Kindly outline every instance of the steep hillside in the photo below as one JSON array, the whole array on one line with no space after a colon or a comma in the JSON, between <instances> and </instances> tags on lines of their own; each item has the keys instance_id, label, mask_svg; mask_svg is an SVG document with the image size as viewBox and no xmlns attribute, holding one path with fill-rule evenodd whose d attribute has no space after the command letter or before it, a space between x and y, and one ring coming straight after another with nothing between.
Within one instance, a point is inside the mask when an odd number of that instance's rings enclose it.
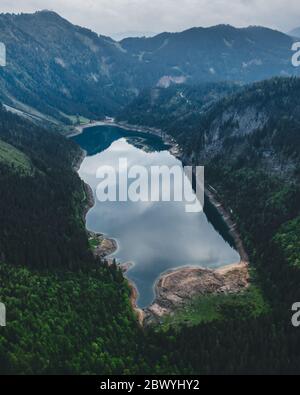
<instances>
[{"instance_id":1,"label":"steep hillside","mask_svg":"<svg viewBox=\"0 0 300 395\"><path fill-rule=\"evenodd\" d=\"M80 157L80 152L74 144L55 133L50 132L10 113L0 108L0 175L1 189L0 212L1 221L0 238L0 259L15 265L25 265L36 268L57 267L73 268L79 267L89 258L88 245L81 212L85 204L83 186L77 175L72 169L73 162Z\"/></svg>"},{"instance_id":2,"label":"steep hillside","mask_svg":"<svg viewBox=\"0 0 300 395\"><path fill-rule=\"evenodd\" d=\"M237 93L216 103L205 113L200 115L194 119L186 118L183 123L187 126L184 133L180 121L173 129L174 135L188 146L187 151L198 161L206 162L218 155L235 160L239 158L252 160L251 166L260 163L266 171L284 176L288 175L295 176L299 172L300 132L300 103L299 99L300 79L275 79L262 82L252 85Z\"/></svg>"},{"instance_id":3,"label":"steep hillside","mask_svg":"<svg viewBox=\"0 0 300 395\"><path fill-rule=\"evenodd\" d=\"M173 85L168 88L157 87L143 90L136 99L135 99L118 114L117 118L121 120L125 119L132 124L145 124L149 126L163 129L165 128L172 129L173 123L177 123L180 120L188 117L192 117L204 112L216 101L239 90L242 86L236 83L207 83L192 86L186 85Z\"/></svg>"},{"instance_id":4,"label":"steep hillside","mask_svg":"<svg viewBox=\"0 0 300 395\"><path fill-rule=\"evenodd\" d=\"M187 156L197 162L205 163L219 155L231 160L253 158L252 166L259 162L264 168L282 175L295 175L299 169L300 135L300 103L299 99L300 79L296 78L275 78L243 87L229 84L214 84L202 85L193 88L185 87L172 87L168 89L156 89L144 92L119 114L119 118L134 124L144 124L161 128L177 139Z\"/></svg>"},{"instance_id":5,"label":"steep hillside","mask_svg":"<svg viewBox=\"0 0 300 395\"><path fill-rule=\"evenodd\" d=\"M21 109L28 110L32 107L40 112L68 122L68 118L64 114L75 115L79 113L88 117L98 117L112 112L126 101L132 94L129 89L130 85L127 70L130 69L131 60L120 46L110 38L98 35L86 29L75 26L53 12L44 11L33 14L24 14L16 15L0 14L0 41L6 44L7 52L7 66L0 69L0 98L7 104Z\"/></svg>"},{"instance_id":6,"label":"steep hillside","mask_svg":"<svg viewBox=\"0 0 300 395\"><path fill-rule=\"evenodd\" d=\"M20 176L31 175L33 171L33 166L32 166L29 158L24 154L20 151L16 149L11 145L7 144L0 140L0 163L4 166L8 166L8 171L12 171L20 175Z\"/></svg>"}]
</instances>

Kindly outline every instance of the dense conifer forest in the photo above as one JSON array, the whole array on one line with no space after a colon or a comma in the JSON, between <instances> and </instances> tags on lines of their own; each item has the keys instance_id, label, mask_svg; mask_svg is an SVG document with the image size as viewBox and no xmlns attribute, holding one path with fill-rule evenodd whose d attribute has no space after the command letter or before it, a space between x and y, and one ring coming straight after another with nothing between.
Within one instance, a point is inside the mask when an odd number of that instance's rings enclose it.
<instances>
[{"instance_id":1,"label":"dense conifer forest","mask_svg":"<svg viewBox=\"0 0 300 395\"><path fill-rule=\"evenodd\" d=\"M0 210L1 214L0 246L1 256L7 263L25 265L32 267L45 268L55 266L73 267L80 266L88 257L86 253L86 237L82 212L85 202L85 196L83 186L77 175L72 170L72 166L79 160L81 153L77 147L56 133L48 131L1 109L0 114L0 142L8 144L7 156L12 158L13 149L23 155L19 160L8 162L0 159L1 189L1 203Z\"/></svg>"}]
</instances>

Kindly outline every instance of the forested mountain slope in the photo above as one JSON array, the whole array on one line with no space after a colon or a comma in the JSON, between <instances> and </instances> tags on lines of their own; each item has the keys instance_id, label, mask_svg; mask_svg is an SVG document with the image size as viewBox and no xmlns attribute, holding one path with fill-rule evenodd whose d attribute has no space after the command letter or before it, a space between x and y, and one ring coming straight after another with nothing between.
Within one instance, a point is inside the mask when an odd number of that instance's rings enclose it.
<instances>
[{"instance_id":1,"label":"forested mountain slope","mask_svg":"<svg viewBox=\"0 0 300 395\"><path fill-rule=\"evenodd\" d=\"M294 167L298 167L300 142L299 130L300 124L300 102L299 98L300 84L300 79L275 78L252 85L237 93L216 103L211 109L201 116L193 123L187 120L188 126L187 131L188 139L193 139L195 150L207 157L211 157L231 147L239 147L247 145L245 153L250 155L250 148L264 160L279 158L280 154L284 156L285 161L282 166L294 163ZM179 127L174 133L180 135ZM274 167L274 171L279 169Z\"/></svg>"},{"instance_id":2,"label":"forested mountain slope","mask_svg":"<svg viewBox=\"0 0 300 395\"><path fill-rule=\"evenodd\" d=\"M194 117L208 110L211 105L218 100L237 91L242 88L242 85L237 83L223 82L221 83L205 83L191 86L186 84L178 85L173 85L168 88L157 87L145 89L140 93L138 97L122 110L118 114L117 119L126 119L132 124L143 124L153 127L170 130L174 124L181 120Z\"/></svg>"},{"instance_id":3,"label":"forested mountain slope","mask_svg":"<svg viewBox=\"0 0 300 395\"><path fill-rule=\"evenodd\" d=\"M84 205L84 193L82 184L77 175L72 169L72 165L78 160L81 154L77 146L56 133L48 131L10 113L0 108L0 174L1 190L0 213L1 220L0 239L0 258L8 263L38 267L62 266L71 268L82 264L87 257L87 243L83 220L81 212Z\"/></svg>"},{"instance_id":4,"label":"forested mountain slope","mask_svg":"<svg viewBox=\"0 0 300 395\"><path fill-rule=\"evenodd\" d=\"M299 171L300 138L299 134L300 122L300 103L299 99L300 79L296 78L275 78L243 87L225 84L203 85L194 88L186 87L181 87L165 89L154 89L141 93L125 110L120 113L119 118L134 124L141 124L142 120L146 125L161 128L177 139L187 156L197 162L206 163L220 154L227 161L239 158L251 158L253 162L258 161L272 172L296 176Z\"/></svg>"},{"instance_id":5,"label":"forested mountain slope","mask_svg":"<svg viewBox=\"0 0 300 395\"><path fill-rule=\"evenodd\" d=\"M34 109L68 123L68 119L64 114L74 115L78 113L90 117L99 117L111 112L127 101L132 94L127 71L131 66L131 59L120 46L110 38L98 35L87 29L74 26L54 12L43 11L32 14L22 14L18 15L0 14L0 41L6 44L7 52L7 66L0 69L0 97L6 104L26 110Z\"/></svg>"}]
</instances>

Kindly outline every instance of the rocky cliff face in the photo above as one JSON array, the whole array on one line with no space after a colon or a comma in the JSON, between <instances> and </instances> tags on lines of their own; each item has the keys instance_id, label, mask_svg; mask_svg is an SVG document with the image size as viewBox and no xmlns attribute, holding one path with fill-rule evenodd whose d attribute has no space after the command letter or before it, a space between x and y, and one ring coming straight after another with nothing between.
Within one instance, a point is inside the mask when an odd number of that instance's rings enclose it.
<instances>
[{"instance_id":1,"label":"rocky cliff face","mask_svg":"<svg viewBox=\"0 0 300 395\"><path fill-rule=\"evenodd\" d=\"M300 138L300 104L299 99L300 79L293 79L278 78L254 84L244 89L239 92L216 103L204 114L197 119L197 132L191 134L197 151L193 150L197 161L206 162L222 156L229 162L244 160L252 162L254 167L259 164L267 171L282 176L294 176L299 166Z\"/></svg>"}]
</instances>

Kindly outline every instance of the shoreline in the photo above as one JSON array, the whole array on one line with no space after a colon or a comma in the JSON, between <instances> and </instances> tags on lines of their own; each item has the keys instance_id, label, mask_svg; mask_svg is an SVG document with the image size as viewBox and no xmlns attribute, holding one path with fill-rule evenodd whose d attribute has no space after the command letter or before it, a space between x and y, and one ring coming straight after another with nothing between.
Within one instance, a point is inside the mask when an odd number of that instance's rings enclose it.
<instances>
[{"instance_id":1,"label":"shoreline","mask_svg":"<svg viewBox=\"0 0 300 395\"><path fill-rule=\"evenodd\" d=\"M228 227L230 235L233 237L235 244L236 249L240 256L242 262L246 262L249 266L249 257L246 251L240 234L237 228L238 226L233 220L232 216L224 206L217 198L217 192L213 191L211 186L209 185L205 189L205 193L211 203L216 209Z\"/></svg>"},{"instance_id":2,"label":"shoreline","mask_svg":"<svg viewBox=\"0 0 300 395\"><path fill-rule=\"evenodd\" d=\"M79 125L73 127L75 128L68 133L64 134L66 138L70 138L74 137L83 133L84 129L86 129L90 127L101 126L105 125L105 121L97 121L90 123L86 123Z\"/></svg>"},{"instance_id":3,"label":"shoreline","mask_svg":"<svg viewBox=\"0 0 300 395\"><path fill-rule=\"evenodd\" d=\"M100 246L94 255L106 260L107 260L108 264L113 264L109 257L115 253L116 253L119 247L116 239L106 237L106 235L89 231L86 226L86 217L90 209L94 207L95 203L95 200L93 191L89 184L86 183L82 180L86 197L86 203L83 212L83 218L88 238L92 235L98 237L103 237L102 243L106 243L110 244L108 250L104 249ZM124 276L124 278L127 282L131 293L130 296L130 301L133 312L136 314L138 322L141 327L143 326L144 316L144 310L139 308L137 305L138 291L134 283ZM73 167L74 171L78 173L81 165L85 158L87 154L84 150L80 148L81 154ZM132 264L129 262L118 265L125 274L130 268Z\"/></svg>"},{"instance_id":4,"label":"shoreline","mask_svg":"<svg viewBox=\"0 0 300 395\"><path fill-rule=\"evenodd\" d=\"M118 249L118 243L116 239L110 238L105 235L101 233L96 233L87 229L86 222L86 217L88 213L95 205L95 200L93 191L89 184L88 184L81 179L83 186L86 199L85 206L83 210L83 218L85 225L86 233L87 231L88 238L92 237L101 239L101 245L98 246L94 252L94 255L103 258L109 258L109 256L115 253ZM86 157L87 154L86 151L81 148L80 147L81 153L73 168L77 175L82 163ZM105 243L104 247L101 248L102 243Z\"/></svg>"},{"instance_id":5,"label":"shoreline","mask_svg":"<svg viewBox=\"0 0 300 395\"><path fill-rule=\"evenodd\" d=\"M211 295L232 294L237 294L242 292L248 288L250 283L249 281L250 277L247 263L242 261L241 262L214 269L203 268L196 266L190 266L182 267L167 271L160 276L155 285L155 292L156 296L151 305L144 309L144 325L159 324L163 318L165 316L174 314L178 309L187 305L193 297L198 297Z\"/></svg>"},{"instance_id":6,"label":"shoreline","mask_svg":"<svg viewBox=\"0 0 300 395\"><path fill-rule=\"evenodd\" d=\"M243 274L245 281L243 282L245 287L247 286L249 273L249 258L243 244L241 236L238 231L237 226L233 220L232 215L218 199L217 193L210 184L205 189L205 193L211 203L216 209L228 228L230 234L234 240L236 249L240 256L240 262L226 265L214 270L202 268L202 267L185 266L171 270L160 275L155 284L155 297L153 303L146 308L140 309L137 305L138 291L135 285L130 280L125 277L128 283L131 293L130 300L133 310L137 315L138 322L142 326L148 321L156 320L161 314L151 313L151 309L155 305L159 306L158 302L161 297L161 293L164 289L165 283L167 278L176 277L176 281L182 282L184 276L199 272L200 273L210 275L225 277L232 272L239 272ZM105 120L87 124L76 127L77 131L67 137L70 138L82 133L85 129L103 125L119 127L127 130L131 130L143 133L148 133L160 137L169 148L169 152L183 163L186 161L180 148L175 139L160 129L136 125L131 125L125 122L106 121ZM93 202L92 206L89 206L85 214L85 218L89 209L95 205L93 190L84 182L88 194L92 194L90 202ZM125 274L128 269L125 264L120 266ZM82 149L83 153L77 173L86 154ZM167 313L164 309L160 310L158 306L158 311L163 312L162 316ZM242 280L238 275L238 281ZM228 292L232 291L229 286ZM117 246L117 241L115 240Z\"/></svg>"}]
</instances>

